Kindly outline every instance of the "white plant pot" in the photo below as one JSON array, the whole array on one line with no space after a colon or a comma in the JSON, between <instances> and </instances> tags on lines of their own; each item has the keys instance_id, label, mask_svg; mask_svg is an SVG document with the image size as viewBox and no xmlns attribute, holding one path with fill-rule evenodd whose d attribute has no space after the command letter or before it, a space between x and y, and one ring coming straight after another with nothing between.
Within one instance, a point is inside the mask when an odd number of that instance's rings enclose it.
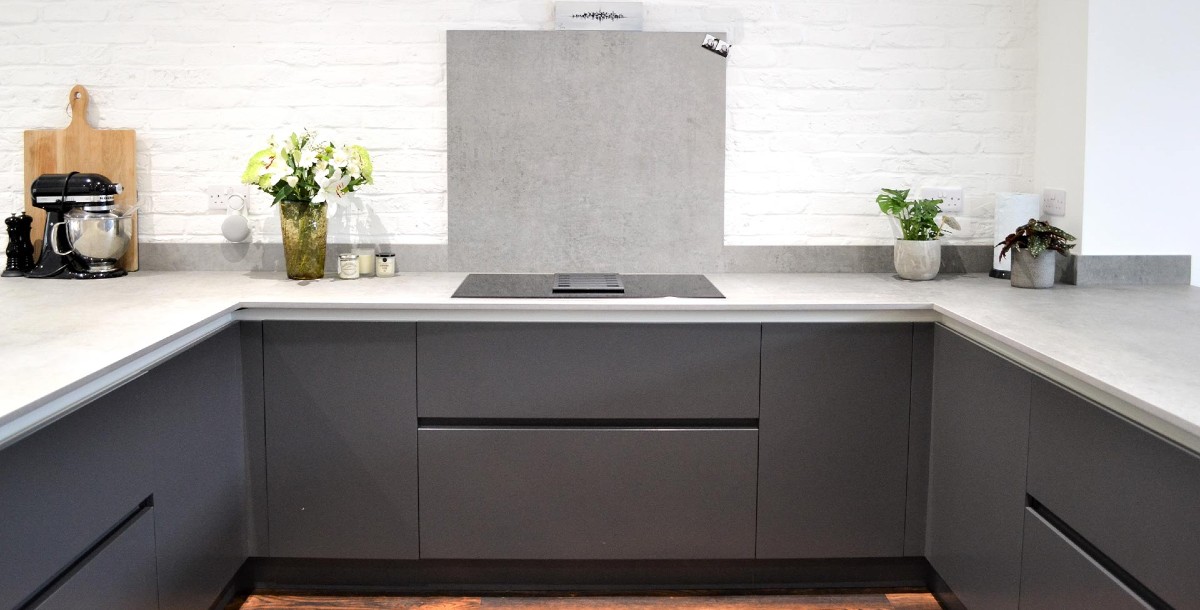
<instances>
[{"instance_id":1,"label":"white plant pot","mask_svg":"<svg viewBox=\"0 0 1200 610\"><path fill-rule=\"evenodd\" d=\"M941 258L941 243L937 240L922 241L902 240L896 240L894 251L894 265L897 273L901 278L911 280L930 280L937 276L940 268Z\"/></svg>"},{"instance_id":2,"label":"white plant pot","mask_svg":"<svg viewBox=\"0 0 1200 610\"><path fill-rule=\"evenodd\" d=\"M1021 288L1051 288L1055 285L1056 257L1056 251L1044 251L1040 256L1035 257L1027 250L1019 250L1015 249L1011 251L1012 257L1011 286Z\"/></svg>"}]
</instances>

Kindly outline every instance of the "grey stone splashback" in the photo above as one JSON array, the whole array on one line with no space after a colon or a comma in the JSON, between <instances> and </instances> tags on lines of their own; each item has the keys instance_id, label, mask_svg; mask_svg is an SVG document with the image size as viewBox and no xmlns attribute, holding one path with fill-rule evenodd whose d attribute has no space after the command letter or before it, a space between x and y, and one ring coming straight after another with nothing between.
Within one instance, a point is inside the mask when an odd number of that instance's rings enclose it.
<instances>
[{"instance_id":1,"label":"grey stone splashback","mask_svg":"<svg viewBox=\"0 0 1200 610\"><path fill-rule=\"evenodd\" d=\"M694 272L700 273L893 273L892 246L724 246L718 256ZM284 273L285 265L281 244L203 244L143 243L139 245L141 267L148 271L263 271ZM1058 259L1059 283L1083 285L1187 285L1190 281L1191 256L1071 256ZM450 266L447 245L380 244L373 247L378 251L396 252L398 272L481 272L486 270ZM942 273L987 273L991 268L991 247L984 245L944 245L942 249ZM325 271L335 274L337 254L351 251L353 245L329 244ZM611 268L603 271L631 273L629 269Z\"/></svg>"},{"instance_id":2,"label":"grey stone splashback","mask_svg":"<svg viewBox=\"0 0 1200 610\"><path fill-rule=\"evenodd\" d=\"M1150 285L1189 284L1191 280L1191 257L1187 255L1072 255L1068 257L1059 257L1058 268L1061 273L1060 282L1085 286L1110 285Z\"/></svg>"},{"instance_id":3,"label":"grey stone splashback","mask_svg":"<svg viewBox=\"0 0 1200 610\"><path fill-rule=\"evenodd\" d=\"M490 272L621 271L647 273L699 273L721 256L724 226L724 163L726 59L701 47L705 33L584 31L451 31L447 33L448 256L451 268Z\"/></svg>"},{"instance_id":4,"label":"grey stone splashback","mask_svg":"<svg viewBox=\"0 0 1200 610\"><path fill-rule=\"evenodd\" d=\"M831 272L858 273L893 273L892 246L724 246L714 258L694 271L700 273L808 273ZM285 265L281 244L202 244L144 243L139 245L141 268L148 270L185 271L263 271L284 273ZM398 272L436 272L447 271L480 272L487 270L449 265L447 245L381 244L373 247L378 251L389 251L397 253ZM942 271L946 273L980 273L989 271L991 263L991 247L970 245L963 246L945 245L942 256ZM352 245L330 244L327 251L326 271L335 273L337 254L351 251ZM633 273L629 268L611 268L603 271ZM579 271L575 269L559 269L556 271Z\"/></svg>"}]
</instances>

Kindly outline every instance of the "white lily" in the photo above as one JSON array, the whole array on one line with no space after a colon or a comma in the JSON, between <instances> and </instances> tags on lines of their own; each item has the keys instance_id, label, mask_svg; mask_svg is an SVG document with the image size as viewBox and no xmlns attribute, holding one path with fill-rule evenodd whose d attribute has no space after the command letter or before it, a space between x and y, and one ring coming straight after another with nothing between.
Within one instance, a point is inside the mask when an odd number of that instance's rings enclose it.
<instances>
[{"instance_id":1,"label":"white lily","mask_svg":"<svg viewBox=\"0 0 1200 610\"><path fill-rule=\"evenodd\" d=\"M347 167L347 174L350 178L357 179L361 177L362 168L360 164L356 159L352 159L349 163Z\"/></svg>"},{"instance_id":2,"label":"white lily","mask_svg":"<svg viewBox=\"0 0 1200 610\"><path fill-rule=\"evenodd\" d=\"M311 167L317 163L319 151L320 150L310 145L303 148L293 153L295 165L299 168L306 168Z\"/></svg>"},{"instance_id":3,"label":"white lily","mask_svg":"<svg viewBox=\"0 0 1200 610\"><path fill-rule=\"evenodd\" d=\"M263 173L263 178L266 186L272 186L292 174L292 169L288 164L284 155L281 151L275 151L266 161Z\"/></svg>"},{"instance_id":4,"label":"white lily","mask_svg":"<svg viewBox=\"0 0 1200 610\"><path fill-rule=\"evenodd\" d=\"M350 152L345 146L335 148L332 156L331 163L338 168L346 168L350 161L351 157Z\"/></svg>"},{"instance_id":5,"label":"white lily","mask_svg":"<svg viewBox=\"0 0 1200 610\"><path fill-rule=\"evenodd\" d=\"M289 175L284 178L286 183L287 183L289 187L295 188L299 180L297 176L293 175Z\"/></svg>"},{"instance_id":6,"label":"white lily","mask_svg":"<svg viewBox=\"0 0 1200 610\"><path fill-rule=\"evenodd\" d=\"M344 175L340 169L334 168L332 172L328 175L324 172L318 173L313 177L319 188L312 201L315 203L321 203L326 202L332 199L339 199L345 194L344 190L350 180L349 176Z\"/></svg>"}]
</instances>

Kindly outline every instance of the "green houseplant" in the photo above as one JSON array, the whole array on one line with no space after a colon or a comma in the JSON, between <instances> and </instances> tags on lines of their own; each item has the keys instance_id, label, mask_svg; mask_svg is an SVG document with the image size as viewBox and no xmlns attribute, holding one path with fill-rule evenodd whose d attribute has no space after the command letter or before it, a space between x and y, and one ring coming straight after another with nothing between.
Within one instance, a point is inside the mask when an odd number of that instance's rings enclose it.
<instances>
[{"instance_id":1,"label":"green houseplant","mask_svg":"<svg viewBox=\"0 0 1200 610\"><path fill-rule=\"evenodd\" d=\"M338 200L365 184L372 184L372 163L368 152L361 146L340 146L318 139L314 133L306 131L301 134L294 133L280 142L272 137L267 148L259 151L252 156L242 176L242 182L256 187L273 197L272 205L279 205L287 274L290 279L320 279L324 274L327 233L326 203Z\"/></svg>"},{"instance_id":2,"label":"green houseplant","mask_svg":"<svg viewBox=\"0 0 1200 610\"><path fill-rule=\"evenodd\" d=\"M894 251L894 263L898 276L911 280L930 280L936 276L940 267L940 237L950 234L946 227L960 229L957 221L952 217L941 214L940 206L942 199L909 200L909 190L882 189L876 200L882 212L892 217L898 234Z\"/></svg>"},{"instance_id":3,"label":"green houseplant","mask_svg":"<svg viewBox=\"0 0 1200 610\"><path fill-rule=\"evenodd\" d=\"M1046 222L1031 218L1027 223L1018 227L1002 241L996 245L1002 247L999 255L1000 261L1011 251L1013 255L1012 263L1011 286L1023 288L1049 288L1055 284L1055 256L1046 252L1056 252L1066 256L1074 246L1075 237L1064 231Z\"/></svg>"}]
</instances>

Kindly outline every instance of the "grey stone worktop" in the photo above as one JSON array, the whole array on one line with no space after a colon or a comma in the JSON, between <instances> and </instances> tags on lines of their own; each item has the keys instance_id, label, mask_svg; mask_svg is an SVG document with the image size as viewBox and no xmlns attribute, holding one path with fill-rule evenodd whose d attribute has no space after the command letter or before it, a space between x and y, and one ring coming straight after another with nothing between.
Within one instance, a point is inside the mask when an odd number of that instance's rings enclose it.
<instances>
[{"instance_id":1,"label":"grey stone worktop","mask_svg":"<svg viewBox=\"0 0 1200 610\"><path fill-rule=\"evenodd\" d=\"M0 279L0 317L4 326L0 357L0 446L7 445L238 319L264 319L592 321L668 322L901 321L938 321L1196 451L1200 451L1200 288L1185 286L1056 287L1050 290L1021 290L982 275L945 275L932 282L906 282L887 274L709 274L726 299L603 299L599 300L525 299L449 299L465 273L405 273L392 278L293 282L276 273L142 271L125 278L99 281Z\"/></svg>"}]
</instances>

